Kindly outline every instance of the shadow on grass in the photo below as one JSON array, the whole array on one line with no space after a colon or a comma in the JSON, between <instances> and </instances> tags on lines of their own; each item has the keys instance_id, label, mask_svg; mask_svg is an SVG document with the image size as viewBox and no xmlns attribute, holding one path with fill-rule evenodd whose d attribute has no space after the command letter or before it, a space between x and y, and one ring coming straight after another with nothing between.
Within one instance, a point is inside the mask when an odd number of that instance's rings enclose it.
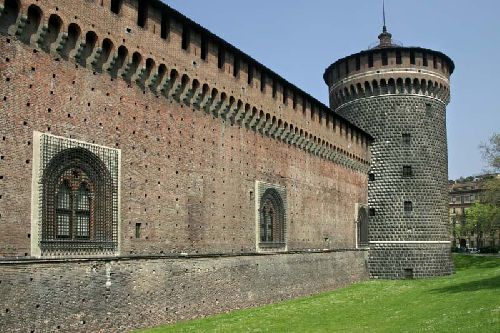
<instances>
[{"instance_id":1,"label":"shadow on grass","mask_svg":"<svg viewBox=\"0 0 500 333\"><path fill-rule=\"evenodd\" d=\"M476 269L483 269L499 267L500 265L500 258L493 256L486 256L482 257L478 256L468 255L459 254L454 256L454 262L457 270Z\"/></svg>"},{"instance_id":2,"label":"shadow on grass","mask_svg":"<svg viewBox=\"0 0 500 333\"><path fill-rule=\"evenodd\" d=\"M452 293L469 292L481 290L486 289L498 289L500 293L500 276L494 276L494 277L478 280L463 283L435 289L431 290L431 292L436 293Z\"/></svg>"}]
</instances>

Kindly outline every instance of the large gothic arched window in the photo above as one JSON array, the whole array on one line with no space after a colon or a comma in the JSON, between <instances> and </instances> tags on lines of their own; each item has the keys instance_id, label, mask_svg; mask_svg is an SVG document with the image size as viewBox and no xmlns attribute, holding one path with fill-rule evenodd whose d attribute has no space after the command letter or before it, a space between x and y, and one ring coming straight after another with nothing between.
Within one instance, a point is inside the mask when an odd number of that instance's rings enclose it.
<instances>
[{"instance_id":1,"label":"large gothic arched window","mask_svg":"<svg viewBox=\"0 0 500 333\"><path fill-rule=\"evenodd\" d=\"M280 247L285 245L285 211L283 201L279 193L274 188L268 188L261 197L260 201L259 218L259 236L260 245L263 246Z\"/></svg>"},{"instance_id":2,"label":"large gothic arched window","mask_svg":"<svg viewBox=\"0 0 500 333\"><path fill-rule=\"evenodd\" d=\"M104 252L108 250L115 251L117 244L117 227L113 209L116 198L116 193L114 184L108 169L101 159L93 153L83 148L69 148L61 151L50 159L43 172L42 183L42 222L40 246L42 250L48 253L52 252L87 253L89 249L95 252Z\"/></svg>"}]
</instances>

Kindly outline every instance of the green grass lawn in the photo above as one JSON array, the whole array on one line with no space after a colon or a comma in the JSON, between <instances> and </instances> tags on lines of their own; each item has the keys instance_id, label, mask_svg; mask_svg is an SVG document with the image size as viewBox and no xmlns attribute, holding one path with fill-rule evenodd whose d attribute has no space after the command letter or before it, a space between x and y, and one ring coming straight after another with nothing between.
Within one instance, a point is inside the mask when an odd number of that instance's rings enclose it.
<instances>
[{"instance_id":1,"label":"green grass lawn","mask_svg":"<svg viewBox=\"0 0 500 333\"><path fill-rule=\"evenodd\" d=\"M373 280L360 283L341 289L309 297L287 301L261 307L235 311L230 313L175 324L147 330L142 332L424 332L500 332L500 258L459 255L455 255L456 274L452 276L418 280Z\"/></svg>"}]
</instances>

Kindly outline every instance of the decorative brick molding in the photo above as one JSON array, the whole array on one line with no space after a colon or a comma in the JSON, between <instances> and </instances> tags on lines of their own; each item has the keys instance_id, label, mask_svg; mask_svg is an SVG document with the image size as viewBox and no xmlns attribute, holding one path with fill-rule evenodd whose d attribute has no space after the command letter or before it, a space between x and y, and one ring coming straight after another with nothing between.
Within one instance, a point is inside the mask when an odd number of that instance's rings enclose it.
<instances>
[{"instance_id":1,"label":"decorative brick molding","mask_svg":"<svg viewBox=\"0 0 500 333\"><path fill-rule=\"evenodd\" d=\"M34 132L32 187L32 220L31 224L32 234L31 240L32 256L74 256L111 255L119 253L120 215L120 150L38 132ZM51 182L49 178L53 177L56 182L63 172L71 171L71 167L81 167L89 173L95 173L102 172L105 176L94 174L87 175L89 181L102 182L93 184L95 188L91 194L92 199L91 210L89 235L85 237L72 239L57 237L54 224L59 223L54 212L59 200L54 190L50 191Z\"/></svg>"},{"instance_id":2,"label":"decorative brick molding","mask_svg":"<svg viewBox=\"0 0 500 333\"><path fill-rule=\"evenodd\" d=\"M255 203L256 209L256 248L258 252L279 251L287 251L287 201L286 188L283 186L275 184L271 184L260 181L256 181L255 189L256 189ZM271 232L273 235L272 240L266 240L262 239L264 231L262 230L265 223L266 215L264 211L265 200L270 197L273 202L274 210L272 219L274 219Z\"/></svg>"},{"instance_id":3,"label":"decorative brick molding","mask_svg":"<svg viewBox=\"0 0 500 333\"><path fill-rule=\"evenodd\" d=\"M45 15L39 3L30 5L32 18L29 12L10 13L12 24L8 28L8 32L30 45L42 51L48 52L55 57L76 62L77 66L85 67L97 74L108 74L114 79L120 78L146 92L172 100L229 123L248 128L260 134L282 141L306 152L353 170L367 174L369 167L369 160L348 151L355 144L368 145L372 138L320 103L310 98L311 102L303 107L303 114L309 113L313 121L305 120L294 124L279 116L280 110L263 110L259 108L259 101L245 100L222 87L217 87L203 81L174 64L163 63L159 55L145 55L143 51L131 51L130 46L115 40L111 36L101 37L97 28L80 26L74 22L64 26L62 18L57 14ZM347 147L340 146L332 140L332 135L337 129L350 142ZM320 135L308 127L318 121L321 126L325 126L327 135ZM290 108L287 95L283 92L284 107ZM296 97L292 103L293 109L298 109ZM305 92L300 91L296 94L306 96ZM270 73L263 76L278 76ZM30 4L27 0L24 8Z\"/></svg>"}]
</instances>

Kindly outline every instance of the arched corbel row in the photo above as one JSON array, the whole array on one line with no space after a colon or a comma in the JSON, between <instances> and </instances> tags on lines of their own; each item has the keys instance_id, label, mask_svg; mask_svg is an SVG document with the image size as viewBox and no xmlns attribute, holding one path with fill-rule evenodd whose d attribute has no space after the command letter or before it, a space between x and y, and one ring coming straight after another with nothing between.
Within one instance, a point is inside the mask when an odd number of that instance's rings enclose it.
<instances>
[{"instance_id":1,"label":"arched corbel row","mask_svg":"<svg viewBox=\"0 0 500 333\"><path fill-rule=\"evenodd\" d=\"M436 81L406 77L392 77L387 79L383 78L370 81L359 82L348 86L341 86L335 89L332 93L332 100L334 108L354 100L367 97L384 95L389 94L410 94L426 96L438 99L445 103L449 103L449 91L447 86Z\"/></svg>"},{"instance_id":2,"label":"arched corbel row","mask_svg":"<svg viewBox=\"0 0 500 333\"><path fill-rule=\"evenodd\" d=\"M145 59L139 51L129 51L125 45L120 45L107 38L101 40L93 30L83 31L79 25L72 22L67 24L55 13L46 18L41 8L34 4L29 6L25 13L21 13L21 3L16 0L5 0L4 5L0 5L0 32L16 36L23 42L55 56L74 61L81 66L100 73L107 73L114 78L120 77L129 83L134 83L143 90L147 88L154 94L164 96L225 121L242 126L303 150L311 154L367 174L370 163L358 157L350 156L346 152L311 134L270 114L256 108L236 98L191 78L186 74L180 75L176 68L168 68L166 64L158 63L151 57ZM338 92L336 98L340 101L346 101L360 95L374 95L373 86L366 82L364 87L360 84ZM321 124L329 126L329 119L322 121L324 117L319 109L318 118ZM432 91L443 89L435 83ZM429 88L431 84L425 83Z\"/></svg>"}]
</instances>

